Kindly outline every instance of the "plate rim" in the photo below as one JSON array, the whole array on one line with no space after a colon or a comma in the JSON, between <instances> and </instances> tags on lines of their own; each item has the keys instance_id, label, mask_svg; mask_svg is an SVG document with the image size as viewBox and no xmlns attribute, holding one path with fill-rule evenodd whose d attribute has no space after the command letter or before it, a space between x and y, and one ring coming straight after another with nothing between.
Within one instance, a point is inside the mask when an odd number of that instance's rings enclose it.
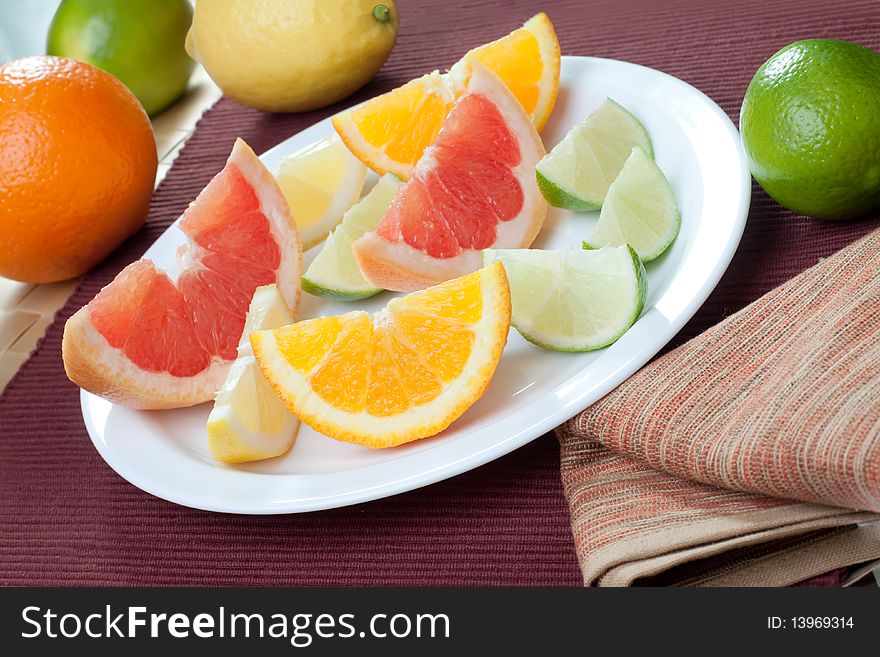
<instances>
[{"instance_id":1,"label":"plate rim","mask_svg":"<svg viewBox=\"0 0 880 657\"><path fill-rule=\"evenodd\" d=\"M311 498L287 499L282 505L269 503L229 505L208 503L194 503L192 499L179 496L172 490L157 488L149 478L117 461L110 446L99 437L100 431L87 407L93 395L82 389L80 394L81 412L91 441L107 465L125 480L148 494L183 506L212 512L251 515L267 515L301 513L337 508L379 499L423 487L458 475L486 464L536 439L574 416L624 382L654 357L681 329L693 316L714 290L729 266L743 235L751 201L751 178L738 131L728 115L709 96L683 80L657 69L621 60L580 56L563 56L561 61L623 65L665 78L670 82L696 94L721 121L735 145L738 156L742 183L739 192L740 206L728 238L709 274L697 291L666 325L670 337L646 356L631 357L621 364L608 380L604 390L593 400L584 402L585 394L575 397L542 420L521 428L486 448L468 453L466 457L444 461L435 468L374 486ZM280 474L274 476L307 478L332 476L340 473ZM641 315L639 322L648 322L660 313L654 305ZM229 470L239 476L265 476L239 470ZM293 135L289 139L330 119L316 122ZM261 154L261 159L284 144L285 140Z\"/></svg>"}]
</instances>

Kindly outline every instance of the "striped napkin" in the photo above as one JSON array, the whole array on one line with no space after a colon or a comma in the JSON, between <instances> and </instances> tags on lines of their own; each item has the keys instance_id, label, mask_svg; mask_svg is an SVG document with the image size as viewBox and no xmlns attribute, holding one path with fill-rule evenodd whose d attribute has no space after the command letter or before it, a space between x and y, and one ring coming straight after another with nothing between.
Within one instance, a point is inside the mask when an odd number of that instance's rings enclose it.
<instances>
[{"instance_id":1,"label":"striped napkin","mask_svg":"<svg viewBox=\"0 0 880 657\"><path fill-rule=\"evenodd\" d=\"M880 563L880 233L879 229L780 286L696 338L651 363L603 399L557 429L562 454L561 471L582 572L587 585L677 584L682 585L789 585L836 569L847 568L842 584L853 583Z\"/></svg>"}]
</instances>

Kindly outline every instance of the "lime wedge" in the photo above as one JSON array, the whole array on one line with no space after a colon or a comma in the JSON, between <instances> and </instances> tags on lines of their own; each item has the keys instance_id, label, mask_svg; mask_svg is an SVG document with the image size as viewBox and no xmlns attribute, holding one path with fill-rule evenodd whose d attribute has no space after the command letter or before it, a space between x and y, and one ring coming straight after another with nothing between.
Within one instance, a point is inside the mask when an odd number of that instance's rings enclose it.
<instances>
[{"instance_id":1,"label":"lime wedge","mask_svg":"<svg viewBox=\"0 0 880 657\"><path fill-rule=\"evenodd\" d=\"M496 261L503 262L509 281L512 305L512 324L526 340L544 348L557 351L590 351L609 345L626 332L639 316L644 306L647 290L647 274L635 252L628 245L595 250L573 251L548 251L528 249L504 250L483 250L483 265Z\"/></svg>"},{"instance_id":2,"label":"lime wedge","mask_svg":"<svg viewBox=\"0 0 880 657\"><path fill-rule=\"evenodd\" d=\"M304 251L320 243L341 220L344 214L359 198L366 178L367 167L350 153L338 137L334 135L310 145L282 159L276 178L287 200L299 231Z\"/></svg>"},{"instance_id":3,"label":"lime wedge","mask_svg":"<svg viewBox=\"0 0 880 657\"><path fill-rule=\"evenodd\" d=\"M584 243L584 248L597 248L608 245L617 246L628 244L636 251L643 262L650 261L662 254L676 238L680 225L680 214L674 194L665 176L653 160L641 148L635 147L618 176L611 185L594 232Z\"/></svg>"},{"instance_id":4,"label":"lime wedge","mask_svg":"<svg viewBox=\"0 0 880 657\"><path fill-rule=\"evenodd\" d=\"M249 337L252 332L277 328L293 323L294 319L275 284L257 288L250 306L238 351L239 356L230 368L225 381L217 396L207 424L208 446L213 458L224 463L239 463L267 459L283 454L292 448L300 422L290 413L263 376L252 354Z\"/></svg>"},{"instance_id":5,"label":"lime wedge","mask_svg":"<svg viewBox=\"0 0 880 657\"><path fill-rule=\"evenodd\" d=\"M601 207L610 186L617 176L633 147L638 146L649 155L653 154L650 137L644 127L629 111L611 99L606 99L596 110L577 125L537 164L536 173L539 188L548 202L554 206L576 211L594 211Z\"/></svg>"},{"instance_id":6,"label":"lime wedge","mask_svg":"<svg viewBox=\"0 0 880 657\"><path fill-rule=\"evenodd\" d=\"M386 174L362 200L345 213L342 222L327 239L322 250L315 258L302 278L302 288L309 293L339 300L352 301L366 298L383 291L366 281L360 270L351 250L352 242L368 231L374 229L391 204L400 185L400 180L391 174Z\"/></svg>"}]
</instances>

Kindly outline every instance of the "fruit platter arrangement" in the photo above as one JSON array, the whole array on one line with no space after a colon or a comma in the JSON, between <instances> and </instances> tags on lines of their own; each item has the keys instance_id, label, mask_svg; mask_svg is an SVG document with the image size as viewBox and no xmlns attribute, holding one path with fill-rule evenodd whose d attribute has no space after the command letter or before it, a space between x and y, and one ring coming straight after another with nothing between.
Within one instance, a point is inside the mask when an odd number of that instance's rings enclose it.
<instances>
[{"instance_id":1,"label":"fruit platter arrangement","mask_svg":"<svg viewBox=\"0 0 880 657\"><path fill-rule=\"evenodd\" d=\"M511 33L466 53L447 73L433 72L333 116L258 157L243 140L236 140L225 166L143 258L129 265L66 323L62 349L66 373L83 391L83 413L92 438L105 459L130 481L157 495L202 508L261 513L325 508L386 495L442 479L490 460L536 437L600 397L654 355L702 303L726 267L742 231L749 200L748 174L734 128L721 110L694 88L667 75L623 62L562 56L550 19L542 12ZM268 473L287 480L268 484Z\"/></svg>"}]
</instances>

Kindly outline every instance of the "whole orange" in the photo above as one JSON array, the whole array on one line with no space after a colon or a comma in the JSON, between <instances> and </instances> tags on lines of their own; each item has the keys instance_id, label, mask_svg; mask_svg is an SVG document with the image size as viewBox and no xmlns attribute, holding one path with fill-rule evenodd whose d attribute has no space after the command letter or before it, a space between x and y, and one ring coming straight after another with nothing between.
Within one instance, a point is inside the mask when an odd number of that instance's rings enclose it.
<instances>
[{"instance_id":1,"label":"whole orange","mask_svg":"<svg viewBox=\"0 0 880 657\"><path fill-rule=\"evenodd\" d=\"M38 56L19 59L0 66L0 275L35 284L77 277L98 263L124 240L141 227L146 219L157 170L157 152L149 118L134 96L115 77L91 65L65 58Z\"/></svg>"}]
</instances>

